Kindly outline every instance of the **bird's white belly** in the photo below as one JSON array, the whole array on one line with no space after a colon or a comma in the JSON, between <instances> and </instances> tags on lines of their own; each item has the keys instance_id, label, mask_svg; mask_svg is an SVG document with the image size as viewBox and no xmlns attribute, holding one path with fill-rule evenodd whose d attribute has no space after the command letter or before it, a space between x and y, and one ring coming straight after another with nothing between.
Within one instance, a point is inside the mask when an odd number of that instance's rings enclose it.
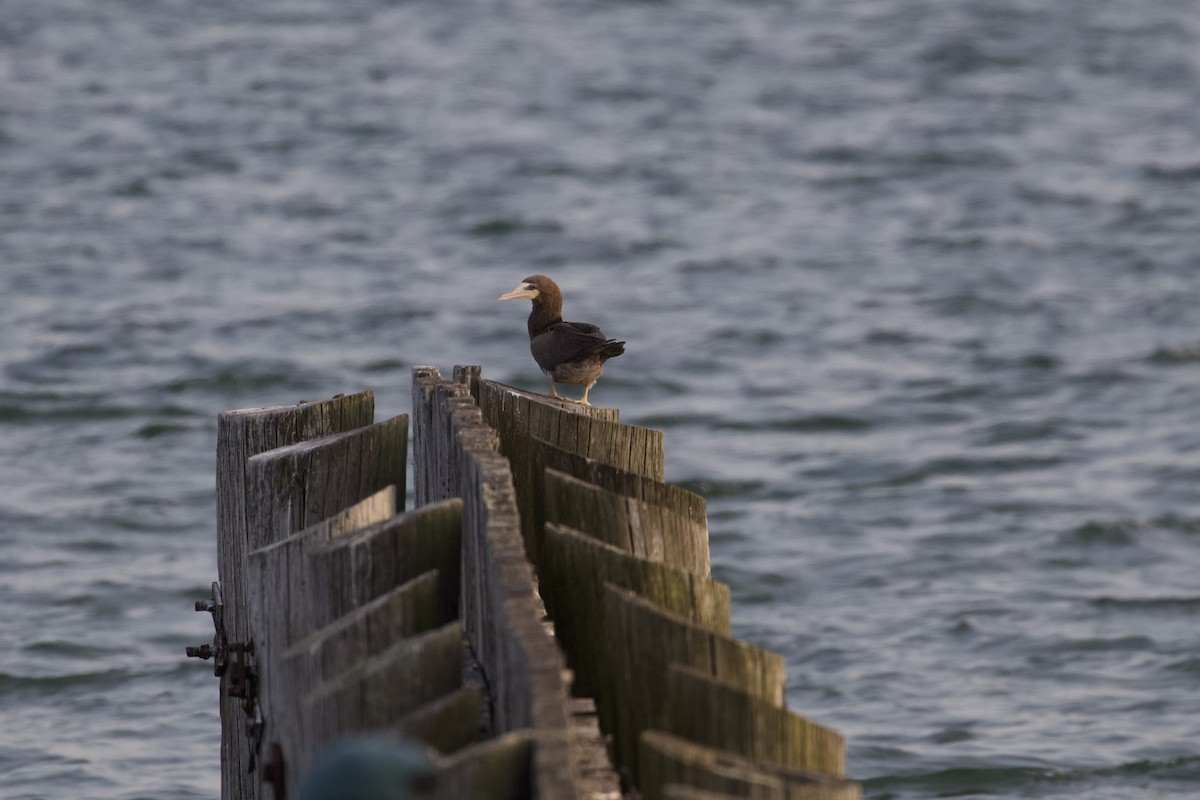
<instances>
[{"instance_id":1,"label":"bird's white belly","mask_svg":"<svg viewBox=\"0 0 1200 800\"><path fill-rule=\"evenodd\" d=\"M557 383L573 385L584 385L592 383L602 374L602 361L597 358L588 358L580 362L568 362L557 366L552 370L541 369L547 378Z\"/></svg>"}]
</instances>

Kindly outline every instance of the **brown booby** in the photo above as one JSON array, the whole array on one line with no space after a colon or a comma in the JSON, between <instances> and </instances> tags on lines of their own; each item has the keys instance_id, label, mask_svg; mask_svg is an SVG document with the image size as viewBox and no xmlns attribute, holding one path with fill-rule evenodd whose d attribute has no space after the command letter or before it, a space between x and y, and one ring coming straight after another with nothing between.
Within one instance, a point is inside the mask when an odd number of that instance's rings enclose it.
<instances>
[{"instance_id":1,"label":"brown booby","mask_svg":"<svg viewBox=\"0 0 1200 800\"><path fill-rule=\"evenodd\" d=\"M625 342L606 338L598 326L587 323L562 321L562 296L558 286L548 277L541 275L526 277L515 289L500 296L497 300L532 299L532 310L527 323L531 351L535 360L550 382L550 396L558 398L556 383L585 386L583 396L578 402L588 406L588 393L602 372L604 361L623 354Z\"/></svg>"}]
</instances>

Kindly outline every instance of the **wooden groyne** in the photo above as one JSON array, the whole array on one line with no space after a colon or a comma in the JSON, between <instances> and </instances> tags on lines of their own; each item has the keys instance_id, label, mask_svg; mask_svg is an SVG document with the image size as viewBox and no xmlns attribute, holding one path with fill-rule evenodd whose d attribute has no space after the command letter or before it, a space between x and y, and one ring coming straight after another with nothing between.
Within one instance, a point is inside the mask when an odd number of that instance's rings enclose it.
<instances>
[{"instance_id":1,"label":"wooden groyne","mask_svg":"<svg viewBox=\"0 0 1200 800\"><path fill-rule=\"evenodd\" d=\"M189 653L212 659L221 684L223 798L293 798L316 753L346 733L369 731L404 733L438 751L439 798L612 798L635 791L648 800L725 797L858 799L859 786L844 777L845 743L840 734L786 709L784 659L730 636L730 588L711 577L704 499L664 480L663 433L620 423L616 409L593 408L531 394L481 378L479 367L457 367L450 381L430 366L413 369L412 478L416 510L405 512L408 417L375 422L370 392L295 406L225 412L218 426L218 571L212 598L196 605L214 616L214 641Z\"/></svg>"}]
</instances>

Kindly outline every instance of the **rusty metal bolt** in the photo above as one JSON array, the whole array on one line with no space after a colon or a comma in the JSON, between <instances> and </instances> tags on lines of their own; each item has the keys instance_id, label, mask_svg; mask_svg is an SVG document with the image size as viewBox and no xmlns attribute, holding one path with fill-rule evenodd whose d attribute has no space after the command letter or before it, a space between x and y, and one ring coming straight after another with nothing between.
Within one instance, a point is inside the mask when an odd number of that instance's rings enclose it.
<instances>
[{"instance_id":1,"label":"rusty metal bolt","mask_svg":"<svg viewBox=\"0 0 1200 800\"><path fill-rule=\"evenodd\" d=\"M247 738L254 740L260 735L263 727L262 721L256 719L248 718L244 725L244 732Z\"/></svg>"}]
</instances>

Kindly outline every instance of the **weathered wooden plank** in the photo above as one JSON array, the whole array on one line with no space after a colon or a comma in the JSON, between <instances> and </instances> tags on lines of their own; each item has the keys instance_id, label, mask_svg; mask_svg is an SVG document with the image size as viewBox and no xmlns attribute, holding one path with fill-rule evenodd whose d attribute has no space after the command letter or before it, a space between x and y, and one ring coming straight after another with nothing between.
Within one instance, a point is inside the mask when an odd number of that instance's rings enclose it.
<instances>
[{"instance_id":1,"label":"weathered wooden plank","mask_svg":"<svg viewBox=\"0 0 1200 800\"><path fill-rule=\"evenodd\" d=\"M532 567L524 557L511 475L506 458L498 454L496 434L484 423L465 386L442 381L436 368L414 368L414 409L421 409L418 420L432 429L415 436L414 463L419 471L427 464L444 463L447 471L428 491L438 493L423 499L434 500L446 495L463 498L463 622L474 652L488 676L499 731L538 726L530 716L537 706L532 701L529 665L562 663L540 623L543 609L534 589ZM557 722L565 726L565 686L562 693L563 708Z\"/></svg>"},{"instance_id":2,"label":"weathered wooden plank","mask_svg":"<svg viewBox=\"0 0 1200 800\"><path fill-rule=\"evenodd\" d=\"M295 639L332 619L324 606L312 607L313 588L329 579L319 571L312 568L311 552L325 542L348 533L363 524L395 516L396 488L389 486L330 518L248 555L246 567L249 589L250 627L254 634L258 703L265 725L264 734L280 745L285 755L292 756L295 749L291 740L300 723L296 716L296 675L284 665L286 648Z\"/></svg>"},{"instance_id":3,"label":"weathered wooden plank","mask_svg":"<svg viewBox=\"0 0 1200 800\"><path fill-rule=\"evenodd\" d=\"M374 396L371 391L315 403L226 411L219 416L216 454L218 573L224 596L223 623L228 642L247 642L253 637L249 625L249 605L247 600L246 557L250 550L249 519L254 507L247 505L245 494L246 461L254 455L309 439L336 434L371 424L374 414ZM246 717L241 708L241 700L228 694L228 677L223 677L220 689L222 792L224 798L252 799L258 797L261 784L260 776L249 768L253 757L245 732Z\"/></svg>"},{"instance_id":4,"label":"weathered wooden plank","mask_svg":"<svg viewBox=\"0 0 1200 800\"><path fill-rule=\"evenodd\" d=\"M761 800L785 800L787 793L783 780L779 776L760 770L749 760L657 731L649 730L642 733L640 745L640 758L642 765L642 779L639 787L643 800L667 800L667 786L686 786L695 791L711 792L720 797L746 797Z\"/></svg>"},{"instance_id":5,"label":"weathered wooden plank","mask_svg":"<svg viewBox=\"0 0 1200 800\"><path fill-rule=\"evenodd\" d=\"M456 431L450 424L451 406L473 407L468 386L444 382L437 367L413 367L413 454L415 503L419 507L431 502L459 495L457 490L461 480L463 436L474 437L472 445L475 449L498 451L498 435L485 425L468 427L463 431Z\"/></svg>"},{"instance_id":6,"label":"weathered wooden plank","mask_svg":"<svg viewBox=\"0 0 1200 800\"><path fill-rule=\"evenodd\" d=\"M703 497L680 487L606 464L571 452L535 436L528 444L538 472L551 468L618 494L651 504L665 507L687 519L694 525L707 527L706 503Z\"/></svg>"},{"instance_id":7,"label":"weathered wooden plank","mask_svg":"<svg viewBox=\"0 0 1200 800\"><path fill-rule=\"evenodd\" d=\"M350 670L358 663L366 661L406 638L436 629L449 622L439 601L439 572L431 571L384 594L301 639L277 656L265 658L262 685L263 716L267 725L266 732L272 742L278 744L284 757L288 785L294 785L312 764L313 744L305 735L314 722L305 716L311 706L297 701L329 680Z\"/></svg>"},{"instance_id":8,"label":"weathered wooden plank","mask_svg":"<svg viewBox=\"0 0 1200 800\"><path fill-rule=\"evenodd\" d=\"M253 589L250 596L259 670L259 701L266 727L264 737L282 748L289 780L297 780L311 755L299 733L308 723L297 700L318 681L357 658L371 654L400 638L456 619L462 503L455 499L404 515L395 516L396 490L391 486L349 509L250 554L247 565ZM340 659L337 666L323 665L316 654L325 654L325 660ZM289 647L300 647L306 657L297 659Z\"/></svg>"},{"instance_id":9,"label":"weathered wooden plank","mask_svg":"<svg viewBox=\"0 0 1200 800\"><path fill-rule=\"evenodd\" d=\"M441 800L471 799L476 800L531 800L536 797L546 800L557 800L535 792L533 769L535 744L527 732L513 732L463 749L454 755L438 760L439 772L436 796Z\"/></svg>"},{"instance_id":10,"label":"weathered wooden plank","mask_svg":"<svg viewBox=\"0 0 1200 800\"><path fill-rule=\"evenodd\" d=\"M482 734L480 727L481 707L483 699L481 686L466 686L418 708L401 718L394 727L397 732L420 740L444 755L453 753L479 740Z\"/></svg>"},{"instance_id":11,"label":"weathered wooden plank","mask_svg":"<svg viewBox=\"0 0 1200 800\"><path fill-rule=\"evenodd\" d=\"M383 651L356 662L352 668L327 680L300 700L309 706L302 716L308 722L303 732L304 744L300 752L311 753L346 733L374 730L391 726L399 719L426 703L460 688L462 673L461 628L456 622L397 642Z\"/></svg>"},{"instance_id":12,"label":"weathered wooden plank","mask_svg":"<svg viewBox=\"0 0 1200 800\"><path fill-rule=\"evenodd\" d=\"M538 534L534 527L533 517L539 491L534 485L535 479L528 444L534 430L553 441L559 441L561 427L574 443L576 437L573 423L590 416L615 421L618 415L617 409L593 408L523 392L491 381L479 380L474 385L476 400L488 425L498 433L500 451L510 461L518 507L522 522L522 535L528 557L534 564L538 562Z\"/></svg>"},{"instance_id":13,"label":"weathered wooden plank","mask_svg":"<svg viewBox=\"0 0 1200 800\"><path fill-rule=\"evenodd\" d=\"M440 574L435 569L389 591L297 641L284 651L279 659L278 669L295 676L290 700L314 690L323 683L352 669L358 662L378 654L401 640L447 625L454 617L447 617L438 602Z\"/></svg>"},{"instance_id":14,"label":"weathered wooden plank","mask_svg":"<svg viewBox=\"0 0 1200 800\"><path fill-rule=\"evenodd\" d=\"M575 673L575 694L595 697L602 693L604 668L611 660L603 631L603 587L606 582L635 592L669 612L723 635L730 634L730 588L725 584L660 563L639 558L562 526L547 522L544 538L543 560L539 584L556 627L558 638ZM601 727L606 732L612 731L607 716L601 713Z\"/></svg>"},{"instance_id":15,"label":"weathered wooden plank","mask_svg":"<svg viewBox=\"0 0 1200 800\"><path fill-rule=\"evenodd\" d=\"M459 498L451 498L368 526L349 535L330 540L310 553L314 569L324 569L331 578L311 585L308 604L321 623L346 613L384 592L430 570L437 570L440 576L438 598L439 612L445 620L457 616L461 581L462 519L463 505Z\"/></svg>"},{"instance_id":16,"label":"weathered wooden plank","mask_svg":"<svg viewBox=\"0 0 1200 800\"><path fill-rule=\"evenodd\" d=\"M764 700L741 691L710 676L679 664L671 664L668 670L662 730L701 744L739 754L759 763L766 763L785 768L843 776L845 769L845 738L833 730Z\"/></svg>"},{"instance_id":17,"label":"weathered wooden plank","mask_svg":"<svg viewBox=\"0 0 1200 800\"><path fill-rule=\"evenodd\" d=\"M664 473L663 432L616 422L616 411L545 398L488 380L480 380L478 384L479 404L485 420L499 435L501 451L511 462L519 511L524 521L522 531L529 557L537 564L542 519L539 511L543 500L541 471L536 469L530 448L531 437L541 438L569 451L661 481Z\"/></svg>"},{"instance_id":18,"label":"weathered wooden plank","mask_svg":"<svg viewBox=\"0 0 1200 800\"><path fill-rule=\"evenodd\" d=\"M308 758L296 733L305 723L295 699L313 685L307 671L286 650L303 639L305 648L344 629L343 643L331 649L334 653L352 657L363 649L377 649L394 638L448 622L456 617L461 505L456 499L401 516L394 514L395 488L391 486L332 518L249 554L248 571L254 591L250 595L259 671L259 701L267 726L264 735L282 748L290 778L296 778ZM381 519L357 531L350 530L356 524ZM429 576L397 588L424 571Z\"/></svg>"},{"instance_id":19,"label":"weathered wooden plank","mask_svg":"<svg viewBox=\"0 0 1200 800\"><path fill-rule=\"evenodd\" d=\"M453 369L453 382L464 385L468 388L469 392L478 407L479 399L480 383L482 379L482 368L478 365L455 365Z\"/></svg>"},{"instance_id":20,"label":"weathered wooden plank","mask_svg":"<svg viewBox=\"0 0 1200 800\"><path fill-rule=\"evenodd\" d=\"M246 559L246 571L251 578L249 599L257 652L260 657L276 656L293 641L326 624L345 611L330 609L327 604L312 600L325 586L317 581L323 574L313 571L312 554L329 541L374 523L395 518L397 500L395 486L389 486L333 516L249 554Z\"/></svg>"},{"instance_id":21,"label":"weathered wooden plank","mask_svg":"<svg viewBox=\"0 0 1200 800\"><path fill-rule=\"evenodd\" d=\"M472 378L471 373L477 367L458 365L455 369L456 380L465 381L474 399L483 412L485 420L501 416L522 418L535 427L553 426L559 420L558 411L576 415L583 419L590 419L609 422L617 422L619 418L619 409L585 405L573 401L527 391L495 381L484 379L477 373Z\"/></svg>"},{"instance_id":22,"label":"weathered wooden plank","mask_svg":"<svg viewBox=\"0 0 1200 800\"><path fill-rule=\"evenodd\" d=\"M677 615L666 612L654 604L612 584L604 586L604 639L612 661L612 687L601 692L602 719L612 719L618 765L629 769L636 783L638 779L638 737L643 730L662 728L667 669L672 662L696 668L779 706L783 707L786 672L783 657L716 633Z\"/></svg>"},{"instance_id":23,"label":"weathered wooden plank","mask_svg":"<svg viewBox=\"0 0 1200 800\"><path fill-rule=\"evenodd\" d=\"M642 779L639 786L643 800L664 800L671 796L665 789L671 785L692 787L696 791L715 793L719 797L723 796L753 798L761 800L861 800L861 787L857 782L827 775L758 764L742 756L702 745L656 730L647 730L641 734L640 749ZM707 794L697 795L707 800Z\"/></svg>"},{"instance_id":24,"label":"weathered wooden plank","mask_svg":"<svg viewBox=\"0 0 1200 800\"><path fill-rule=\"evenodd\" d=\"M402 415L386 421L343 433L291 445L250 457L246 463L246 497L250 550L258 549L328 518L388 485L397 486L397 504L402 504L405 490L408 417Z\"/></svg>"},{"instance_id":25,"label":"weathered wooden plank","mask_svg":"<svg viewBox=\"0 0 1200 800\"><path fill-rule=\"evenodd\" d=\"M639 557L677 567L702 576L711 575L707 523L701 524L667 507L625 496L551 468L544 470L544 517L546 522L556 522L578 530Z\"/></svg>"}]
</instances>

